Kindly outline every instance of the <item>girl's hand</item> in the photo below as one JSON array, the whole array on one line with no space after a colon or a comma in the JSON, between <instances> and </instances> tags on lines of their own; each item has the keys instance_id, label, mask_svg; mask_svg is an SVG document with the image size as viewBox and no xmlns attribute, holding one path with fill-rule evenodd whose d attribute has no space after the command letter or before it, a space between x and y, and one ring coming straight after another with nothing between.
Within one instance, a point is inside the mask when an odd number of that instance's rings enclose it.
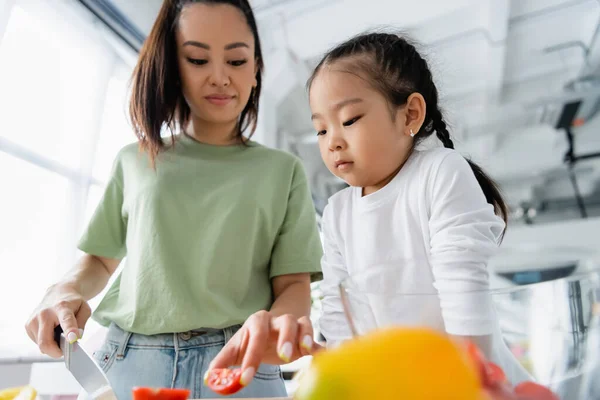
<instances>
[{"instance_id":1,"label":"girl's hand","mask_svg":"<svg viewBox=\"0 0 600 400\"><path fill-rule=\"evenodd\" d=\"M242 370L241 383L246 387L251 381L261 363L277 365L292 362L302 357L319 351L322 347L313 341L313 329L309 318L305 317L298 319L291 315L275 316L266 311L259 311L249 317L242 327L232 338L210 364L209 370L234 366L241 366Z\"/></svg>"}]
</instances>

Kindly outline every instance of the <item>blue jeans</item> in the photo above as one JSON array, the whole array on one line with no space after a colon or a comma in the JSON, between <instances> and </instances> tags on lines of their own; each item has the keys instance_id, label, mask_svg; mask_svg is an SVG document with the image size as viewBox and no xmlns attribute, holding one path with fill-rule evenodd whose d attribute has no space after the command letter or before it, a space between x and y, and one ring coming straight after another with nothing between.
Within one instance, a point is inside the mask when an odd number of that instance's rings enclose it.
<instances>
[{"instance_id":1,"label":"blue jeans","mask_svg":"<svg viewBox=\"0 0 600 400\"><path fill-rule=\"evenodd\" d=\"M222 329L204 329L188 332L148 336L126 332L113 324L109 329L106 339L102 347L94 353L94 359L105 372L119 400L130 400L133 387L148 387L185 388L191 390L190 399L224 397L214 393L204 385L203 378L210 362L239 328L239 326ZM251 384L229 398L274 397L286 397L287 393L279 366L263 364L259 368Z\"/></svg>"}]
</instances>

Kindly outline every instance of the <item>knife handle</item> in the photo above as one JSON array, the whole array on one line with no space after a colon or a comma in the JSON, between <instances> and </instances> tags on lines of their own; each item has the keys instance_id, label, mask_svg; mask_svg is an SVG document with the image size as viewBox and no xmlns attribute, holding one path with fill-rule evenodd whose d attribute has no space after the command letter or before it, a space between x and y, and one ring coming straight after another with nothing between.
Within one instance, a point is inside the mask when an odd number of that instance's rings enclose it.
<instances>
[{"instance_id":1,"label":"knife handle","mask_svg":"<svg viewBox=\"0 0 600 400\"><path fill-rule=\"evenodd\" d=\"M60 348L60 338L63 331L62 327L59 325L54 328L54 339Z\"/></svg>"}]
</instances>

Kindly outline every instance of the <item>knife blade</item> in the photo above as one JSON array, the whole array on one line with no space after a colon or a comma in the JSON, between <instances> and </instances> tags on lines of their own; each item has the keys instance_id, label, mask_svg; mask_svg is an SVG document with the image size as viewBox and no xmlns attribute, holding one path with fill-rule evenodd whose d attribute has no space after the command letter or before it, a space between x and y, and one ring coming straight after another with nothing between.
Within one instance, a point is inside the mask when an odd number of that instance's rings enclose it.
<instances>
[{"instance_id":1,"label":"knife blade","mask_svg":"<svg viewBox=\"0 0 600 400\"><path fill-rule=\"evenodd\" d=\"M66 337L60 325L54 329L54 339L62 350L66 367L77 381L91 398L106 400L112 399L117 400L117 399L104 372L77 342L70 344Z\"/></svg>"}]
</instances>

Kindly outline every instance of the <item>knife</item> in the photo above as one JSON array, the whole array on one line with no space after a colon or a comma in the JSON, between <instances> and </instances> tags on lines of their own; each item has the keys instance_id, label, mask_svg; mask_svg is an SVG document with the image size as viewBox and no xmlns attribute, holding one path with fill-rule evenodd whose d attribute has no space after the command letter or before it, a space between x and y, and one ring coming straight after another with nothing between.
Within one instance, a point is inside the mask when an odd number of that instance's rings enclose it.
<instances>
[{"instance_id":1,"label":"knife","mask_svg":"<svg viewBox=\"0 0 600 400\"><path fill-rule=\"evenodd\" d=\"M92 399L113 400L117 399L104 372L77 342L70 344L66 337L60 325L54 329L54 339L62 350L66 367L77 381Z\"/></svg>"}]
</instances>

